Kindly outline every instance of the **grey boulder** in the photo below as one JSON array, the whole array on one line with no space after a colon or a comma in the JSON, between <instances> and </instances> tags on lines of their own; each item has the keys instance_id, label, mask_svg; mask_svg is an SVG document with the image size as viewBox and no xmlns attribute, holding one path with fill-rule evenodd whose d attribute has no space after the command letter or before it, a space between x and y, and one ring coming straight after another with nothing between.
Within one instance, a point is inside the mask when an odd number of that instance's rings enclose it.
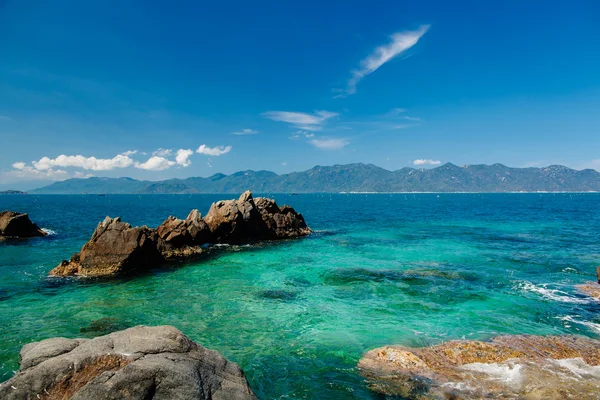
<instances>
[{"instance_id":1,"label":"grey boulder","mask_svg":"<svg viewBox=\"0 0 600 400\"><path fill-rule=\"evenodd\" d=\"M256 398L248 384L243 371L234 363L228 361L217 352L205 348L195 343L174 327L166 326L151 327L139 326L92 339L75 339L55 338L25 345L21 351L21 368L14 377L0 385L0 398L9 400L45 398L51 399L140 400L180 399L247 400Z\"/></svg>"}]
</instances>

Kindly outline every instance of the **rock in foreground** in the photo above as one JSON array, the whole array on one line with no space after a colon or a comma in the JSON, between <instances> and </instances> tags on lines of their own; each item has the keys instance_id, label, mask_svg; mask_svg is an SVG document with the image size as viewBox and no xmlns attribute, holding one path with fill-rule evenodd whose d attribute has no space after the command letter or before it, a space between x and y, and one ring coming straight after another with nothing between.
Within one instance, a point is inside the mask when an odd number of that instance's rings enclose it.
<instances>
[{"instance_id":1,"label":"rock in foreground","mask_svg":"<svg viewBox=\"0 0 600 400\"><path fill-rule=\"evenodd\" d=\"M139 326L92 339L76 339L54 338L28 344L22 347L20 369L14 377L0 385L0 398L9 400L26 399L77 399L114 400L179 399L246 400L255 399L242 370L234 363L228 361L215 351L208 350L192 341L175 328L168 326L151 327Z\"/></svg>"},{"instance_id":2,"label":"rock in foreground","mask_svg":"<svg viewBox=\"0 0 600 400\"><path fill-rule=\"evenodd\" d=\"M129 273L141 269L154 267L174 259L189 259L203 253L202 246L206 244L237 244L268 240L295 238L307 235L311 232L301 215L289 206L279 207L274 200L262 198L253 199L251 192L247 191L237 200L230 200L213 203L207 215L203 218L197 210L193 210L184 221L170 216L156 229L145 227L133 227L117 218L108 217L98 225L90 240L84 245L79 253L75 253L69 261L64 261L49 273L55 276L71 276L76 275L93 277Z\"/></svg>"},{"instance_id":3,"label":"rock in foreground","mask_svg":"<svg viewBox=\"0 0 600 400\"><path fill-rule=\"evenodd\" d=\"M28 214L14 212L12 211L2 211L0 214L0 238L4 237L9 238L27 238L34 237L45 236L48 234L43 231L34 223L29 219Z\"/></svg>"},{"instance_id":4,"label":"rock in foreground","mask_svg":"<svg viewBox=\"0 0 600 400\"><path fill-rule=\"evenodd\" d=\"M453 341L425 348L410 348L398 346L387 346L370 351L360 360L358 367L362 375L368 380L370 389L379 393L417 400L436 399L479 399L483 398L506 399L547 399L551 400L568 399L590 400L597 399L600 392L600 341L574 336L537 336L517 335L496 337L490 342L468 341Z\"/></svg>"}]
</instances>

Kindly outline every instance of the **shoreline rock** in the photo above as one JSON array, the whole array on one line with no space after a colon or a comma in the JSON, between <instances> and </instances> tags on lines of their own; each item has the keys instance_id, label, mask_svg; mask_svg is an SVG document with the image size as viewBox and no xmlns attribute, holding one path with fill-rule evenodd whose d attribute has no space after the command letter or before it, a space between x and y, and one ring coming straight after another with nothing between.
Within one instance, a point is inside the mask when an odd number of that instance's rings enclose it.
<instances>
[{"instance_id":1,"label":"shoreline rock","mask_svg":"<svg viewBox=\"0 0 600 400\"><path fill-rule=\"evenodd\" d=\"M192 210L186 219L182 220L171 216L155 229L146 226L133 227L117 218L106 217L97 227L91 238L82 248L80 252L73 254L70 260L64 260L49 273L53 276L72 276L101 277L129 273L142 269L152 268L174 260L189 260L204 254L203 246L210 244L240 244L268 240L277 240L302 237L311 233L303 217L290 206L279 207L274 200L263 198L254 199L250 191L246 191L236 200L224 200L213 203L205 218L196 210Z\"/></svg>"},{"instance_id":2,"label":"shoreline rock","mask_svg":"<svg viewBox=\"0 0 600 400\"><path fill-rule=\"evenodd\" d=\"M2 211L0 214L0 238L26 238L47 236L47 233L43 231L34 223L30 220L28 214L11 211Z\"/></svg>"},{"instance_id":3,"label":"shoreline rock","mask_svg":"<svg viewBox=\"0 0 600 400\"><path fill-rule=\"evenodd\" d=\"M174 327L168 326L149 327L138 326L91 339L77 339L55 338L27 344L21 350L20 368L14 377L0 385L0 398L9 400L42 398L55 399L94 399L101 400L126 399L130 400L161 399L177 399L252 400L256 399L242 371L238 365L227 360L215 351L209 350L194 342Z\"/></svg>"},{"instance_id":4,"label":"shoreline rock","mask_svg":"<svg viewBox=\"0 0 600 400\"><path fill-rule=\"evenodd\" d=\"M577 285L576 287L578 291L584 294L596 299L596 300L600 300L600 285L594 282L586 282L588 283Z\"/></svg>"},{"instance_id":5,"label":"shoreline rock","mask_svg":"<svg viewBox=\"0 0 600 400\"><path fill-rule=\"evenodd\" d=\"M546 336L515 335L497 337L488 342L472 341L452 341L424 348L411 348L400 346L387 346L369 351L359 360L358 367L361 375L367 379L370 389L379 393L417 400L436 399L477 399L484 398L507 399L562 399L569 398L585 400L597 399L600 388L600 341L578 336Z\"/></svg>"}]
</instances>

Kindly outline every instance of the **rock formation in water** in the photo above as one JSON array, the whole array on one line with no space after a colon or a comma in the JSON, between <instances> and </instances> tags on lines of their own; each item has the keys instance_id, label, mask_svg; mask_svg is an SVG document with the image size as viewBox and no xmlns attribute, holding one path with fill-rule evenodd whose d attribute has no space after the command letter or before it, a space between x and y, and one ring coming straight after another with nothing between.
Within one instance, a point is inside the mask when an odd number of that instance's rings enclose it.
<instances>
[{"instance_id":1,"label":"rock formation in water","mask_svg":"<svg viewBox=\"0 0 600 400\"><path fill-rule=\"evenodd\" d=\"M2 211L0 214L0 238L27 238L34 237L45 236L48 234L43 231L34 223L29 219L28 214L14 212L12 211Z\"/></svg>"},{"instance_id":2,"label":"rock formation in water","mask_svg":"<svg viewBox=\"0 0 600 400\"><path fill-rule=\"evenodd\" d=\"M436 399L479 399L483 398L506 399L570 399L588 400L597 399L600 392L600 341L576 336L538 336L516 335L495 337L491 342L469 341L453 341L425 348L410 348L398 346L388 346L369 351L359 362L358 367L362 375L368 380L370 389L379 393L417 400Z\"/></svg>"},{"instance_id":3,"label":"rock formation in water","mask_svg":"<svg viewBox=\"0 0 600 400\"><path fill-rule=\"evenodd\" d=\"M228 361L215 351L209 350L195 343L175 328L168 326L150 327L139 326L92 339L77 339L53 338L25 345L21 351L20 369L14 377L0 385L0 398L8 400L35 399L84 399L107 400L126 399L130 400L165 399L249 400L255 398L242 370L234 363Z\"/></svg>"},{"instance_id":4,"label":"rock formation in water","mask_svg":"<svg viewBox=\"0 0 600 400\"><path fill-rule=\"evenodd\" d=\"M71 276L76 275L92 277L129 273L140 269L153 267L174 259L189 259L203 253L202 245L207 244L237 244L268 240L295 238L307 235L311 232L301 215L289 206L279 207L274 200L262 198L253 199L251 192L247 191L237 200L230 200L213 203L207 215L203 218L197 210L193 210L184 221L170 216L156 229L145 227L133 227L117 218L108 217L98 225L90 240L84 245L79 253L75 253L69 261L64 261L49 273L55 276Z\"/></svg>"}]
</instances>

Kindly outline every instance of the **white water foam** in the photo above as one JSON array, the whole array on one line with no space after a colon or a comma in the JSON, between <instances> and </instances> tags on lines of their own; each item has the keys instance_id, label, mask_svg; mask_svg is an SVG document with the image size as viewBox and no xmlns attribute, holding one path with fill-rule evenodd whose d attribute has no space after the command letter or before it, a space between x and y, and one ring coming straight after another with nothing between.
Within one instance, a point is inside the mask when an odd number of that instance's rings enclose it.
<instances>
[{"instance_id":1,"label":"white water foam","mask_svg":"<svg viewBox=\"0 0 600 400\"><path fill-rule=\"evenodd\" d=\"M518 284L516 288L519 290L527 292L532 292L541 295L545 299L569 303L586 304L590 303L590 299L581 298L575 297L564 291L557 289L548 288L548 284L539 284L537 285L527 281L523 281Z\"/></svg>"},{"instance_id":2,"label":"white water foam","mask_svg":"<svg viewBox=\"0 0 600 400\"><path fill-rule=\"evenodd\" d=\"M578 320L574 318L572 317L574 316L566 316L562 317L554 317L559 319L561 319L560 320L569 322L586 326L590 328L599 333L600 333L600 324L587 321ZM579 315L575 315L576 318Z\"/></svg>"},{"instance_id":3,"label":"white water foam","mask_svg":"<svg viewBox=\"0 0 600 400\"><path fill-rule=\"evenodd\" d=\"M48 235L48 236L52 235L56 235L56 231L51 230L51 229L46 228L42 228L40 229Z\"/></svg>"},{"instance_id":4,"label":"white water foam","mask_svg":"<svg viewBox=\"0 0 600 400\"><path fill-rule=\"evenodd\" d=\"M522 385L523 378L522 373L522 364L486 363L472 363L461 366L461 369L476 372L483 373L489 376L490 379L498 381L515 390L519 390Z\"/></svg>"}]
</instances>

